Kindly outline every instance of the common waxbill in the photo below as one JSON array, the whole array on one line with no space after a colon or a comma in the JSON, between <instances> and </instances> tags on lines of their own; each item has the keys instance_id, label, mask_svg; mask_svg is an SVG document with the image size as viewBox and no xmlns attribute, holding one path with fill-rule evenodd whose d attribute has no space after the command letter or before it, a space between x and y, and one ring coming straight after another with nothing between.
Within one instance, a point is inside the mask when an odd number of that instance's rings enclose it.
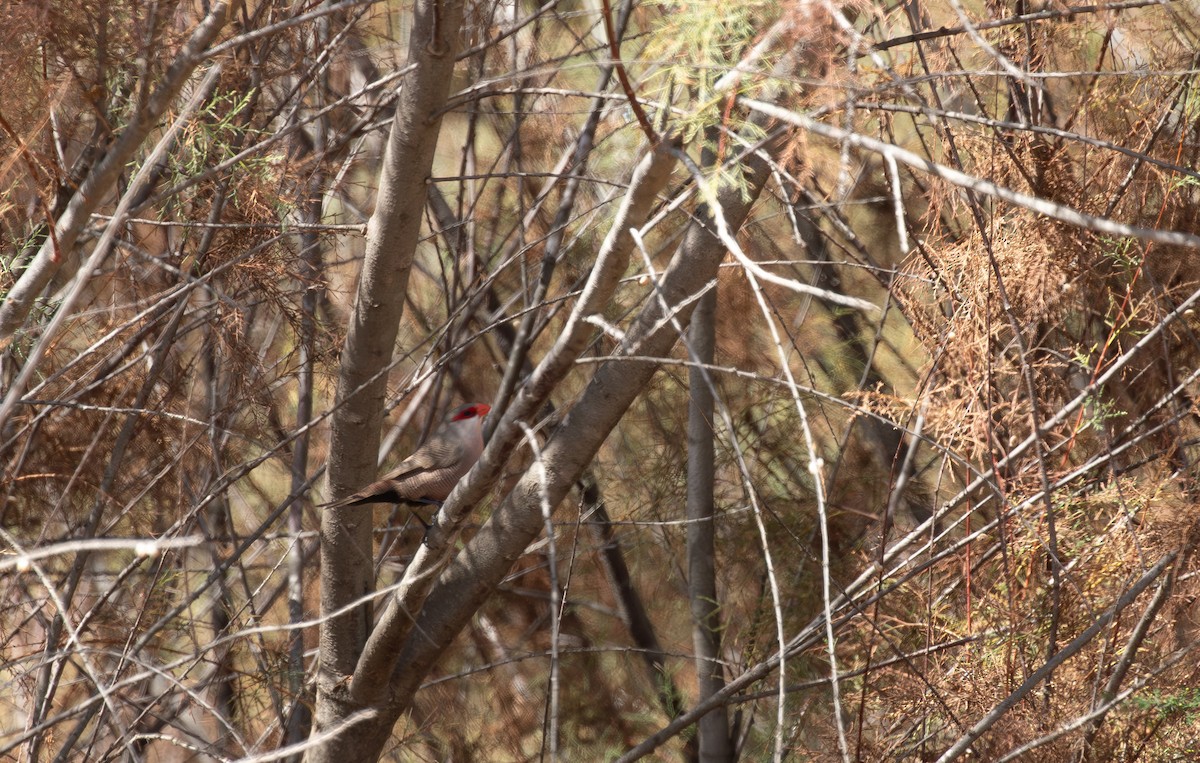
<instances>
[{"instance_id":1,"label":"common waxbill","mask_svg":"<svg viewBox=\"0 0 1200 763\"><path fill-rule=\"evenodd\" d=\"M491 409L487 404L473 403L458 407L418 449L384 477L353 494L324 505L320 508L337 508L373 503L441 504L448 496L456 484L470 469L480 457L484 446L482 435L482 419Z\"/></svg>"}]
</instances>

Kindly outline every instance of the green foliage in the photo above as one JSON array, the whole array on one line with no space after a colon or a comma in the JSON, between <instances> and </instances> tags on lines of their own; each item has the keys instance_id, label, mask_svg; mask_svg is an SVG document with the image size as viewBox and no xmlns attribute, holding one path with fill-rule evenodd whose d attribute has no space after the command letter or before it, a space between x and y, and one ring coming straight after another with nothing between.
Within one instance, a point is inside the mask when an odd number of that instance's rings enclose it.
<instances>
[{"instance_id":1,"label":"green foliage","mask_svg":"<svg viewBox=\"0 0 1200 763\"><path fill-rule=\"evenodd\" d=\"M266 134L263 130L248 126L244 115L260 94L251 90L243 93L228 91L214 93L201 110L202 118L193 120L180 138L179 149L171 153L170 163L175 181L179 182L199 174L215 164L223 162L237 155L250 141L259 139ZM273 176L272 165L277 158L270 154L255 153L240 160L230 170L247 179L265 180ZM236 199L240 186L248 183L235 183L228 188L232 198Z\"/></svg>"},{"instance_id":2,"label":"green foliage","mask_svg":"<svg viewBox=\"0 0 1200 763\"><path fill-rule=\"evenodd\" d=\"M730 111L730 92L715 92L714 85L748 52L758 34L770 25L780 11L780 3L769 0L737 0L715 4L706 0L656 0L654 4L661 8L662 14L642 55L652 72L643 83L658 101L670 102L677 109L670 115L672 127L688 144L701 139L709 149L716 151L720 143L746 126L736 113ZM740 92L751 96L765 82L759 74L740 84ZM754 72L769 71L771 62L777 54L772 52L754 66ZM722 125L721 138L714 136L713 127ZM750 143L757 135L742 135Z\"/></svg>"},{"instance_id":3,"label":"green foliage","mask_svg":"<svg viewBox=\"0 0 1200 763\"><path fill-rule=\"evenodd\" d=\"M1169 691L1154 689L1137 696L1132 701L1132 705L1137 709L1153 712L1160 720L1181 716L1184 723L1195 727L1200 721L1200 688L1189 688L1185 687Z\"/></svg>"},{"instance_id":4,"label":"green foliage","mask_svg":"<svg viewBox=\"0 0 1200 763\"><path fill-rule=\"evenodd\" d=\"M1101 256L1123 270L1131 272L1137 268L1141 261L1142 252L1139 243L1134 239L1126 237L1116 238L1106 236L1101 238L1102 243Z\"/></svg>"}]
</instances>

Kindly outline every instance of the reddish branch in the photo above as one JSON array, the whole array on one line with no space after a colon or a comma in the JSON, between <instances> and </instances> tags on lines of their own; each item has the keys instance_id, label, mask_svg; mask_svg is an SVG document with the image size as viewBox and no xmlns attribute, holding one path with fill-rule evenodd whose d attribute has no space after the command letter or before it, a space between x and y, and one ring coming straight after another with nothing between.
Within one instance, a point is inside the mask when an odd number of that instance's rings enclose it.
<instances>
[{"instance_id":1,"label":"reddish branch","mask_svg":"<svg viewBox=\"0 0 1200 763\"><path fill-rule=\"evenodd\" d=\"M639 124L652 146L658 145L660 139L650 122L635 93L622 60L616 35L611 16L611 9L609 0L602 0L602 13L611 56L618 79Z\"/></svg>"}]
</instances>

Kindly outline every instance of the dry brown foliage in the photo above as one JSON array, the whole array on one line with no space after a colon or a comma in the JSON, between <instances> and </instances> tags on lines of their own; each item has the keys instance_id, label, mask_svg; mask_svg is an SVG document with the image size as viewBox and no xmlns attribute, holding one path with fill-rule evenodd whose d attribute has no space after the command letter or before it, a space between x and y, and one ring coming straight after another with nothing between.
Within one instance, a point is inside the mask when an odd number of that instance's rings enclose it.
<instances>
[{"instance_id":1,"label":"dry brown foliage","mask_svg":"<svg viewBox=\"0 0 1200 763\"><path fill-rule=\"evenodd\" d=\"M738 240L749 257L780 278L878 304L875 315L754 276L731 255L717 278L715 439L716 571L726 678L755 675L728 700L742 757L848 760L936 760L1003 701L1016 699L971 745L975 759L1036 761L1179 760L1195 758L1200 597L1195 549L1200 535L1200 322L1179 306L1200 292L1200 252L1190 243L1163 243L1064 221L809 131L770 132L734 94L767 100L1002 187L1131 228L1200 234L1200 116L1194 4L1083 10L1057 4L972 6L973 31L949 2L912 8L738 1L717 18L700 3L636 3L621 54L656 125L674 129L707 179L738 177L737 153L748 145L775 150L774 175ZM364 6L246 38L211 61L225 67L50 345L0 432L0 757L173 760L254 756L303 736L317 661L317 536L329 413L395 81L380 81L404 64L399 10ZM594 11L514 4L519 30L498 3L474 3L431 183L441 200L411 200L426 221L389 382L390 465L457 400L492 400L525 312L536 313L528 360L536 364L560 335L644 145L615 81L592 101L608 53ZM591 465L610 522L574 494L556 512L554 544L534 543L431 673L384 755L392 760L524 760L546 755L554 684L561 759L597 760L629 750L697 702L686 542L688 351L679 343ZM188 4L9 2L0 7L0 295L10 290L78 187L170 64L203 10ZM694 176L680 168L583 359L554 393L539 438L554 430L644 304L701 201ZM17 381L137 166L127 169L0 361L0 399ZM376 511L380 586L411 559L422 533L406 512ZM1144 573L1166 558L1165 571L1032 689L1026 680L1092 628ZM240 5L223 41L314 10L265 2ZM566 186L556 167L581 174L560 247L551 242ZM833 611L840 706L834 707L823 617ZM504 495L535 460L526 448L514 454L495 494ZM789 648L781 715L773 666L781 631ZM593 110L596 136L583 164L568 162ZM658 652L631 627L630 606L646 609ZM713 87L741 59L749 61L736 91ZM631 594L618 585L612 549L629 569ZM691 754L686 734L666 743L667 756ZM493 507L486 504L460 540L467 543ZM899 247L897 206L910 246ZM546 299L530 304L545 272Z\"/></svg>"}]
</instances>

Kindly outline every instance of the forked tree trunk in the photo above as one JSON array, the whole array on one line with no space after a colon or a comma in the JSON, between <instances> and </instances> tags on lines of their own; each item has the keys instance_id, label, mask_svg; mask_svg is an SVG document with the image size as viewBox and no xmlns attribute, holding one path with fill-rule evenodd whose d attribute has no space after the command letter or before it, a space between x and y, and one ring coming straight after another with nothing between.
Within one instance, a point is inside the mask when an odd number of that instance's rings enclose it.
<instances>
[{"instance_id":1,"label":"forked tree trunk","mask_svg":"<svg viewBox=\"0 0 1200 763\"><path fill-rule=\"evenodd\" d=\"M381 169L376 206L368 227L365 257L355 305L341 361L336 410L332 418L329 484L333 498L345 496L376 478L380 426L384 411L387 376L402 314L410 269L419 237L426 194L425 183L430 175L443 109L452 81L464 4L462 0L416 0L408 49L411 70L404 78ZM335 617L331 614L367 596L373 589L372 514L357 508L324 511L321 526L321 610L320 653L314 735L326 737L307 751L306 759L313 762L375 759L379 752L360 749L365 721L347 726L342 725L360 708L348 698L347 687L372 626L371 609L366 602Z\"/></svg>"},{"instance_id":2,"label":"forked tree trunk","mask_svg":"<svg viewBox=\"0 0 1200 763\"><path fill-rule=\"evenodd\" d=\"M378 735L362 744L378 751L386 743L391 723L410 707L414 695L440 656L543 528L542 500L556 508L657 369L659 364L625 357L667 357L687 324L697 296L715 279L726 249L707 225L695 223L661 277L661 282L614 355L598 369L584 393L542 449L545 482L536 469L529 469L433 586L400 652L391 676L389 698L377 708L384 723L361 723L362 733ZM749 176L744 186L727 185L717 194L730 228L735 231L742 225L768 174L767 163L755 154L743 162Z\"/></svg>"}]
</instances>

